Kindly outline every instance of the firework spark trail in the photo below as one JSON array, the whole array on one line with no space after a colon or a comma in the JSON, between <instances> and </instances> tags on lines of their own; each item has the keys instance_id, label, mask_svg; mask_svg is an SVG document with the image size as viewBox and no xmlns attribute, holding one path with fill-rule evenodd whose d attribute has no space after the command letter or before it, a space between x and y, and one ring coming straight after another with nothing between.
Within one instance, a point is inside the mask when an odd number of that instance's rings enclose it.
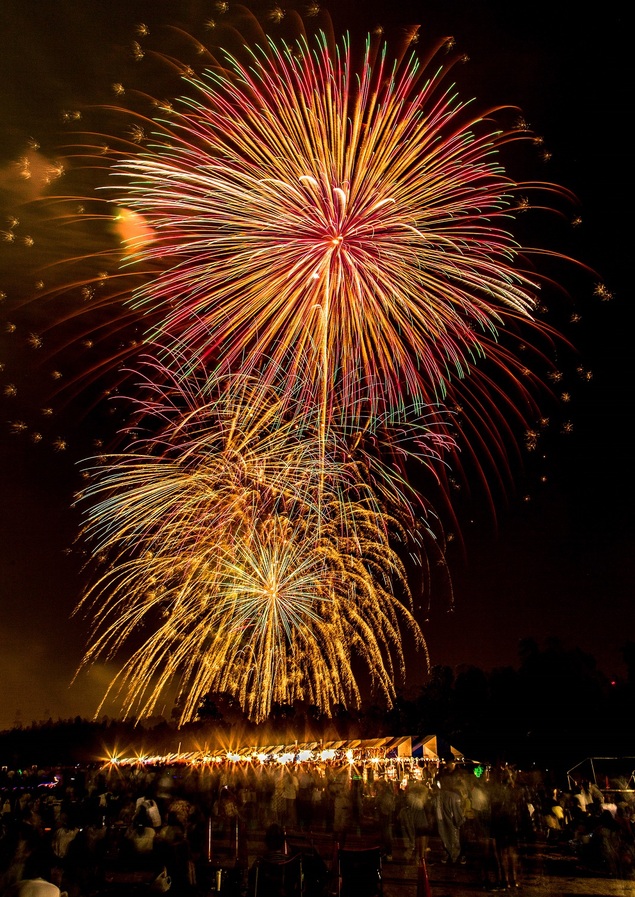
<instances>
[{"instance_id":1,"label":"firework spark trail","mask_svg":"<svg viewBox=\"0 0 635 897\"><path fill-rule=\"evenodd\" d=\"M115 189L118 201L140 213L153 229L157 238L130 255L136 261L163 261L165 269L134 292L134 305L150 314L149 339L173 339L205 362L260 375L269 383L283 370L288 392L311 407L326 403L325 416L349 415L352 428L362 419L406 403L421 410L446 398L485 355L504 369L519 370L518 362L496 342L499 328L520 318L530 325L539 283L519 269L519 247L503 224L513 218L514 195L520 187L505 175L496 151L509 138L482 118L470 118L443 81L444 72L422 70L413 55L399 68L391 68L384 50L368 44L356 85L350 47L345 41L333 59L322 36L312 48L306 42L255 49L249 66L228 56L223 73L212 69L188 81L199 97L182 98L179 111L157 122L148 146L114 166L124 185ZM303 374L307 368L321 373L312 385Z\"/></svg>"},{"instance_id":2,"label":"firework spark trail","mask_svg":"<svg viewBox=\"0 0 635 897\"><path fill-rule=\"evenodd\" d=\"M165 620L154 624L145 643L125 662L115 682L125 684L124 712L150 714L164 690L177 680L182 698L181 723L193 718L205 693L225 690L237 695L249 716L257 721L266 718L273 702L290 703L297 699L309 700L328 713L334 704L359 703L359 692L352 664L360 660L378 692L391 701L395 693L395 678L402 672L401 629L406 624L417 627L404 605L397 604L391 591L381 588L358 555L370 550L370 543L362 542L350 556L339 538L331 545L324 527L318 544L316 519L267 517L260 508L250 533L243 522L240 538L223 548L213 545L213 568L205 564L206 554L198 545L190 567L183 564L183 555L169 553L157 558L145 555L129 567L119 562L116 576L101 584L109 596L108 606L100 609L94 620L101 630L85 662L90 662L102 653L110 655L161 606ZM383 571L395 578L401 571L386 563L386 545L383 538L376 548ZM159 595L147 590L148 576L162 585ZM173 539L170 527L161 534Z\"/></svg>"},{"instance_id":3,"label":"firework spark trail","mask_svg":"<svg viewBox=\"0 0 635 897\"><path fill-rule=\"evenodd\" d=\"M531 137L525 130L502 132L488 115L472 115L448 82L451 63L434 51L421 63L412 52L393 61L379 38L369 38L360 63L345 39L339 47L320 34L287 44L263 40L244 60L225 55L219 63L208 53L203 75L187 74L184 97L174 103L146 98L155 120L130 112L145 136L138 143L120 136L109 149L95 132L76 150L84 166L107 169L117 218L133 214L143 223L140 237L128 237L120 276L78 285L91 293L90 310L103 312L136 282L131 303L120 321L122 328L145 317L144 345L173 343L190 353L190 367L218 365L219 377L239 370L259 376L267 383L281 382L294 406L321 407L323 439L329 426L350 434L389 414L405 425L442 401L467 413L454 417L446 432L460 451L487 459L481 478L485 486L492 471L498 477L516 443L509 424L514 419L523 430L538 413L533 390L539 383L528 365L546 360L540 350L531 362L509 346L510 338L538 337L548 349L561 338L532 316L542 279L522 272L523 249L505 227L528 208L527 191L567 192L548 184L520 185L506 175L498 153L505 143ZM95 365L94 377L138 351L138 339L123 342L116 356ZM447 462L460 469L460 453L453 451ZM110 316L100 327L104 336L112 331ZM82 385L77 380L66 383L65 391ZM171 57L165 64L185 72Z\"/></svg>"},{"instance_id":4,"label":"firework spark trail","mask_svg":"<svg viewBox=\"0 0 635 897\"><path fill-rule=\"evenodd\" d=\"M226 690L238 695L246 712L255 720L265 719L274 701L310 700L327 712L334 704L360 701L354 665L361 663L379 693L392 701L403 666L402 630L409 629L416 644L425 649L422 633L415 619L404 564L391 544L395 537L412 543L405 527L414 525L408 506L389 514L378 504L374 490L360 477L361 467L329 456L325 469L318 464L320 438L298 430L297 420L279 421L280 398L267 403L261 382L242 381L231 402L227 392L208 406L190 380L184 383L177 404L175 394L153 385L154 399L143 406L146 426L158 421L158 432L138 440L135 450L101 459L80 502L89 504L84 538L94 545L93 557L106 565L77 610L90 608L93 638L83 665L103 656L113 657L142 630L149 634L124 664L110 688L123 696L124 712L151 713L163 693L175 683L179 683L181 723L193 718L206 692Z\"/></svg>"},{"instance_id":5,"label":"firework spark trail","mask_svg":"<svg viewBox=\"0 0 635 897\"><path fill-rule=\"evenodd\" d=\"M100 310L135 282L127 313L145 320L143 344L158 357L154 380L128 430L129 449L102 458L82 499L93 560L107 563L79 606L92 614L92 635L83 664L117 655L143 631L143 643L125 663L110 688L123 696L126 714L151 712L164 692L178 682L181 722L193 718L205 693L230 690L253 719L264 719L273 702L307 698L324 709L360 700L354 669L361 662L379 693L391 701L403 663L402 628L424 647L400 550L420 545L415 520L427 503L407 483L407 461L416 456L442 482L462 451L484 457L495 472L514 441L512 423L537 410L531 393L538 380L508 344L526 332L549 344L552 330L534 318L542 278L525 269L527 253L507 229L527 203L521 192L551 185L521 185L505 174L500 148L529 134L502 131L488 115L474 115L448 82L449 67L434 53L423 63L413 52L392 58L381 38L369 37L359 61L346 37L337 45L320 32L293 42L266 40L236 55L222 51L201 74L186 73L184 95L174 103L154 103L150 118L133 112L130 134L107 151L88 134L77 156L110 167L109 202L142 225L126 233L121 275L96 297Z\"/></svg>"}]
</instances>

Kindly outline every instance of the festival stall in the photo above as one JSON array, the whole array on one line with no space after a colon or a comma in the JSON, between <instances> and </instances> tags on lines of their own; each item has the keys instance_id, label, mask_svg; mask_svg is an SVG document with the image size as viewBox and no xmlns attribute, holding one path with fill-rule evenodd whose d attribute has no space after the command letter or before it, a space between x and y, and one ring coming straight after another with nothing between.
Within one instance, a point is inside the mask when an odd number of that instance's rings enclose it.
<instances>
[{"instance_id":1,"label":"festival stall","mask_svg":"<svg viewBox=\"0 0 635 897\"><path fill-rule=\"evenodd\" d=\"M110 764L122 766L134 765L157 766L183 765L202 766L218 763L256 763L269 765L302 763L337 764L348 763L363 767L379 767L383 769L414 768L431 763L438 765L445 762L475 763L441 736L429 735L424 737L408 735L404 736L390 736L368 739L297 742L289 744L247 745L230 748L207 749L151 756L149 755L126 757L112 755L109 759Z\"/></svg>"}]
</instances>

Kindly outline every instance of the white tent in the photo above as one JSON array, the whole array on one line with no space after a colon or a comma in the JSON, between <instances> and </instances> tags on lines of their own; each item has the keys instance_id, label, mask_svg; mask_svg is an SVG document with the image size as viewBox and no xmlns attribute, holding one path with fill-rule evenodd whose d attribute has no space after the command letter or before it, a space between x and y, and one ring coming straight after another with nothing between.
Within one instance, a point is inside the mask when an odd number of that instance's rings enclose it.
<instances>
[{"instance_id":1,"label":"white tent","mask_svg":"<svg viewBox=\"0 0 635 897\"><path fill-rule=\"evenodd\" d=\"M448 743L444 743L437 735L428 735L417 743L413 744L411 756L420 756L424 759L434 760L436 761L449 759L450 755L454 760L461 761L466 759L463 753Z\"/></svg>"},{"instance_id":2,"label":"white tent","mask_svg":"<svg viewBox=\"0 0 635 897\"><path fill-rule=\"evenodd\" d=\"M144 758L144 762L178 762L194 764L225 760L246 761L257 757L287 762L294 759L333 759L338 760L351 759L355 762L408 760L415 761L419 759L440 762L451 760L462 761L466 759L463 753L436 734L424 737L416 736L387 736L370 739L359 739L283 744L271 744L264 746L242 745L229 749L204 750L152 758ZM118 764L137 764L141 762L139 757L117 759Z\"/></svg>"}]
</instances>

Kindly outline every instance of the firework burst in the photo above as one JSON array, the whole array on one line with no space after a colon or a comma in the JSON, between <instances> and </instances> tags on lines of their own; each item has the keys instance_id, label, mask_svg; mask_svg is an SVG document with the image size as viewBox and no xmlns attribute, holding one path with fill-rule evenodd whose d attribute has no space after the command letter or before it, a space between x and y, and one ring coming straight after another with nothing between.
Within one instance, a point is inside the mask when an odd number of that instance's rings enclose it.
<instances>
[{"instance_id":1,"label":"firework burst","mask_svg":"<svg viewBox=\"0 0 635 897\"><path fill-rule=\"evenodd\" d=\"M319 31L284 42L257 32L257 42L232 54L191 41L201 74L170 55L142 52L181 77L181 98L159 101L121 86L119 110L127 124L116 140L91 133L69 153L69 166L108 172L106 210L95 214L113 225L121 240L112 262L121 263L119 274L77 282L78 289L91 292L90 312L104 312L102 332L113 333L108 303L127 305L119 325L136 324L139 339L123 341L119 352L96 367L98 373L154 342L188 353L190 370L204 364L222 378L241 370L283 390L293 407L321 408L322 425L351 435L388 416L404 425L442 403L466 410L445 429L460 450L487 464L482 479L506 464L506 454L539 411L533 396L545 385L543 372L555 333L536 317L542 277L528 266L531 252L513 237L515 218L531 209L530 196L567 192L548 184L520 184L505 173L500 154L506 144L533 139L525 126L506 129L496 123L504 109L475 114L452 85L448 40L422 59L409 34L408 49L391 56L380 34L372 34L359 54L346 38L339 43ZM217 27L213 36L220 42L232 29ZM460 468L460 454L452 451L448 463ZM541 346L530 359L530 335ZM241 25L253 24L243 9ZM109 256L99 255L102 270Z\"/></svg>"},{"instance_id":2,"label":"firework burst","mask_svg":"<svg viewBox=\"0 0 635 897\"><path fill-rule=\"evenodd\" d=\"M532 138L524 127L507 130L497 124L501 108L477 115L451 84L447 40L423 58L410 31L405 51L391 55L380 33L371 34L358 52L347 37L338 42L318 28L293 39L259 37L233 53L194 42L197 71L170 55L147 52L149 29L139 27L132 51L135 66L151 60L180 79L180 98L159 101L117 82L107 114L124 114L126 129L111 141L88 129L68 153L68 169L94 173L102 199L70 197L58 197L59 222L97 222L116 235L116 248L81 255L74 287L103 334L135 332L93 369L96 376L128 359L142 352L157 358L125 430L127 448L96 460L80 502L86 521L83 533L99 571L78 608L91 614L92 634L83 665L129 652L110 690L121 695L126 713L150 713L167 690L178 687L181 723L194 717L206 692L230 691L254 720L265 718L273 702L306 698L324 709L359 701L358 669L390 703L404 660L402 629L426 649L415 614L404 557L410 550L425 565L421 544L432 532L429 503L409 483L409 462L421 460L451 507L448 484L467 456L487 486L490 470L502 476L510 448L539 411L532 395L544 379L533 374L527 356L545 363L554 332L536 317L542 280L529 263L533 253L512 235L517 216L528 212L532 190L566 194L547 184L520 184L508 175L501 160L505 145ZM214 28L214 41L221 44L232 28ZM68 284L41 293L66 298ZM244 25L256 21L240 9Z\"/></svg>"},{"instance_id":3,"label":"firework burst","mask_svg":"<svg viewBox=\"0 0 635 897\"><path fill-rule=\"evenodd\" d=\"M333 50L323 33L291 44L272 42L252 50L246 62L225 54L222 64L186 79L190 93L152 123L152 131L138 152L114 164L116 201L143 217L154 237L129 243L130 261L163 268L134 291L131 305L149 316L147 339L173 342L191 353L193 362L217 365L221 375L237 368L272 384L282 374L286 392L295 402L322 408L324 420L352 430L389 409L406 408L419 413L440 401L489 396L490 384L479 378L478 364L485 359L506 375L517 396L524 367L498 340L502 327L515 331L519 323L548 333L533 319L540 282L522 269L521 248L509 231L522 188L505 174L498 153L504 142L528 136L522 131L503 133L488 116L469 116L467 104L459 101L444 69L424 64L413 54L392 62L385 45L370 37L360 64L346 40ZM485 403L497 424L497 397Z\"/></svg>"},{"instance_id":4,"label":"firework burst","mask_svg":"<svg viewBox=\"0 0 635 897\"><path fill-rule=\"evenodd\" d=\"M374 688L390 702L403 669L402 630L409 630L416 645L426 647L414 615L405 566L394 545L412 543L413 517L407 504L388 513L362 475L366 468L347 460L336 445L321 465L321 441L292 419L280 420L280 399L250 379L223 391L222 399L204 403L205 388L192 391L191 378L176 393L151 386L155 399L143 403L142 419L157 432L136 442L130 452L101 458L80 501L88 503L85 537L94 546L93 555L102 571L79 607L91 612L93 635L84 665L102 656L111 657L146 633L110 687L122 694L125 713L150 714L162 695L177 682L182 723L194 717L205 693L225 690L237 695L250 718L264 720L273 703L307 699L326 712L335 704L360 703L356 668L364 669Z\"/></svg>"}]
</instances>

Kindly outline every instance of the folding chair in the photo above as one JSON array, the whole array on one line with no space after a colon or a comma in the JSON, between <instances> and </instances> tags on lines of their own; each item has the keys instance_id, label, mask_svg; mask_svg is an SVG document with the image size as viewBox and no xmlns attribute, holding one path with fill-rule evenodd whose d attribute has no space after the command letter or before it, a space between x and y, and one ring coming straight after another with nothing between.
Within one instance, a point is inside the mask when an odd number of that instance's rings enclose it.
<instances>
[{"instance_id":1,"label":"folding chair","mask_svg":"<svg viewBox=\"0 0 635 897\"><path fill-rule=\"evenodd\" d=\"M302 856L298 854L283 860L273 860L261 858L256 861L254 881L253 897L303 897L303 875Z\"/></svg>"},{"instance_id":2,"label":"folding chair","mask_svg":"<svg viewBox=\"0 0 635 897\"><path fill-rule=\"evenodd\" d=\"M289 856L300 855L302 859L303 877L303 892L306 897L324 897L330 875L329 867L314 843L312 836L287 836L286 843Z\"/></svg>"},{"instance_id":3,"label":"folding chair","mask_svg":"<svg viewBox=\"0 0 635 897\"><path fill-rule=\"evenodd\" d=\"M338 850L338 897L382 897L383 893L381 850L379 846L371 847L343 847Z\"/></svg>"}]
</instances>

